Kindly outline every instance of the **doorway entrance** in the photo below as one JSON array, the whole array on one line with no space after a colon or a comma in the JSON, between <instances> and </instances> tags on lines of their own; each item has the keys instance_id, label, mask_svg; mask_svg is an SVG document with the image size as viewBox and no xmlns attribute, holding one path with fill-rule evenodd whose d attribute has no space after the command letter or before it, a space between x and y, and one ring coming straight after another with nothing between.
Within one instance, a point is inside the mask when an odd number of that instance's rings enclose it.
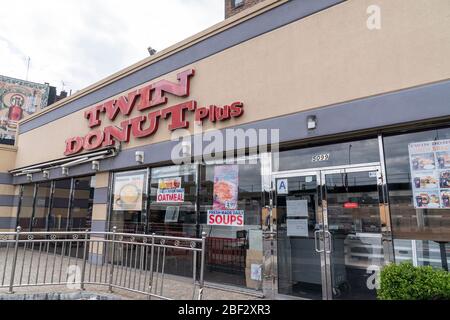
<instances>
[{"instance_id":1,"label":"doorway entrance","mask_svg":"<svg viewBox=\"0 0 450 320\"><path fill-rule=\"evenodd\" d=\"M385 258L383 244L382 225L384 208L382 171L380 164L367 164L365 165L324 168L313 170L277 173L273 175L273 183L276 189L273 213L277 227L277 236L278 294L309 299L375 299L380 268L385 264Z\"/></svg>"}]
</instances>

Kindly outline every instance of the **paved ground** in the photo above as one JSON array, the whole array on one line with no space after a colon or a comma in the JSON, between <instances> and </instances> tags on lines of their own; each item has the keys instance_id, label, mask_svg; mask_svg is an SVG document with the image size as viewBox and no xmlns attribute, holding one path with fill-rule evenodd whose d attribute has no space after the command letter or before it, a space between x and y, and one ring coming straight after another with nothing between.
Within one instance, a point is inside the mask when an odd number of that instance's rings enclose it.
<instances>
[{"instance_id":1,"label":"paved ground","mask_svg":"<svg viewBox=\"0 0 450 320\"><path fill-rule=\"evenodd\" d=\"M25 251L21 249L18 256L14 280L15 285L26 285L26 287L15 287L14 292L18 294L31 293L48 293L52 292L63 293L70 293L77 292L79 288L73 283L75 279L80 279L80 272L82 268L82 260L73 258L63 257L50 251L49 253L29 250ZM154 273L153 278L153 293L176 300L187 300L198 299L198 286L194 287L192 279ZM115 266L113 276L113 283L119 287L125 287L134 290L148 292L151 273L143 270ZM108 283L110 269L106 265L102 266L86 263L85 281L90 284L85 287L87 292L103 294L109 294L107 286L98 285L98 283ZM13 253L11 249L7 252L6 248L0 248L0 295L7 293L11 277L11 269L13 258ZM253 300L258 298L250 295L209 288L204 288L204 300ZM117 288L113 288L113 294L122 299L148 299L148 295L128 291ZM39 285L46 283L45 287Z\"/></svg>"}]
</instances>

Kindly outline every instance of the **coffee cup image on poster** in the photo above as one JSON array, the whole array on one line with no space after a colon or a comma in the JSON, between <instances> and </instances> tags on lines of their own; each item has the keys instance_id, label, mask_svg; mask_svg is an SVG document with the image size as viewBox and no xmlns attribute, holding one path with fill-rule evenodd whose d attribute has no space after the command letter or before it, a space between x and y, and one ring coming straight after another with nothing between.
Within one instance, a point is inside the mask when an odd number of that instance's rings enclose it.
<instances>
[{"instance_id":1,"label":"coffee cup image on poster","mask_svg":"<svg viewBox=\"0 0 450 320\"><path fill-rule=\"evenodd\" d=\"M441 195L442 207L448 209L450 209L450 188L449 190L445 190L441 191Z\"/></svg>"},{"instance_id":2,"label":"coffee cup image on poster","mask_svg":"<svg viewBox=\"0 0 450 320\"><path fill-rule=\"evenodd\" d=\"M143 173L138 175L119 175L115 176L114 184L114 188L113 211L142 211L143 205L143 193L145 177Z\"/></svg>"},{"instance_id":3,"label":"coffee cup image on poster","mask_svg":"<svg viewBox=\"0 0 450 320\"><path fill-rule=\"evenodd\" d=\"M450 192L450 140L433 141L413 143L409 145L409 156L411 172L411 179L413 195L413 201L415 209L446 209L450 208L449 198Z\"/></svg>"},{"instance_id":4,"label":"coffee cup image on poster","mask_svg":"<svg viewBox=\"0 0 450 320\"><path fill-rule=\"evenodd\" d=\"M438 152L436 153L437 159L437 163L438 169L450 169L450 152Z\"/></svg>"},{"instance_id":5,"label":"coffee cup image on poster","mask_svg":"<svg viewBox=\"0 0 450 320\"><path fill-rule=\"evenodd\" d=\"M414 195L415 202L416 208L430 208L439 209L440 207L440 195L439 190L432 190L434 191L419 192L415 192Z\"/></svg>"}]
</instances>

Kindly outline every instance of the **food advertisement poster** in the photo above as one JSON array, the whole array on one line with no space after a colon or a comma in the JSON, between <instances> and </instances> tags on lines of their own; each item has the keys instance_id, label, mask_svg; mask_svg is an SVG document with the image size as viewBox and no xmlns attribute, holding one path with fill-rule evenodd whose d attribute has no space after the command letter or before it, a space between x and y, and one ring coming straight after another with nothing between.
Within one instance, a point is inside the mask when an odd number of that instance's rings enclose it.
<instances>
[{"instance_id":1,"label":"food advertisement poster","mask_svg":"<svg viewBox=\"0 0 450 320\"><path fill-rule=\"evenodd\" d=\"M245 225L244 214L244 210L208 210L208 226L217 226L238 227L242 227Z\"/></svg>"},{"instance_id":2,"label":"food advertisement poster","mask_svg":"<svg viewBox=\"0 0 450 320\"><path fill-rule=\"evenodd\" d=\"M0 75L0 144L14 145L17 131L17 123L24 118L46 107L48 102L49 94L49 85L45 84L39 84L12 78L3 76Z\"/></svg>"},{"instance_id":3,"label":"food advertisement poster","mask_svg":"<svg viewBox=\"0 0 450 320\"><path fill-rule=\"evenodd\" d=\"M157 203L184 203L185 191L182 187L182 180L181 176L176 178L171 178L159 179L157 195Z\"/></svg>"},{"instance_id":4,"label":"food advertisement poster","mask_svg":"<svg viewBox=\"0 0 450 320\"><path fill-rule=\"evenodd\" d=\"M214 191L213 210L236 210L238 207L238 200L239 166L235 165L228 166L215 166L214 187Z\"/></svg>"},{"instance_id":5,"label":"food advertisement poster","mask_svg":"<svg viewBox=\"0 0 450 320\"><path fill-rule=\"evenodd\" d=\"M116 174L114 181L114 194L113 211L142 211L143 207L143 195L145 179L145 172L140 174L126 175L122 175Z\"/></svg>"},{"instance_id":6,"label":"food advertisement poster","mask_svg":"<svg viewBox=\"0 0 450 320\"><path fill-rule=\"evenodd\" d=\"M215 166L213 201L213 210L208 210L208 225L215 226L221 226L240 227L244 226L244 211L238 209L239 183L239 166L235 165L229 165L225 166Z\"/></svg>"},{"instance_id":7,"label":"food advertisement poster","mask_svg":"<svg viewBox=\"0 0 450 320\"><path fill-rule=\"evenodd\" d=\"M409 153L414 206L417 209L450 209L450 140L441 140L428 142L414 143L409 145Z\"/></svg>"}]
</instances>

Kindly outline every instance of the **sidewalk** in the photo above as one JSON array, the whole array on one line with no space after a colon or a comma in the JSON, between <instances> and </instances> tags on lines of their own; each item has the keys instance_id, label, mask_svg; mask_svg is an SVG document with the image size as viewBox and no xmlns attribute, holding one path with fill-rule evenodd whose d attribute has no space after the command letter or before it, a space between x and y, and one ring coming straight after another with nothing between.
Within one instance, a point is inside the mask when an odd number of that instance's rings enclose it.
<instances>
[{"instance_id":1,"label":"sidewalk","mask_svg":"<svg viewBox=\"0 0 450 320\"><path fill-rule=\"evenodd\" d=\"M80 290L76 288L68 286L71 274L70 267L81 270L82 260L73 258L57 256L50 254L34 252L27 250L25 256L21 249L17 259L17 264L15 276L15 285L20 283L31 285L26 287L14 287L14 294L74 293ZM198 298L198 285L194 295L193 279L154 273L153 286L157 294L175 300L192 300ZM150 273L137 269L115 266L113 279L116 285L140 291L147 291ZM107 266L98 266L87 262L85 283L97 283L85 285L85 292L105 295L109 295L108 286L96 284L101 283L108 284L109 270ZM0 252L0 295L8 294L8 288L11 277L11 263L14 257L10 249L7 256L4 247ZM249 295L212 288L205 288L203 300L256 300L260 298ZM147 300L149 296L117 288L113 288L112 296L126 300ZM50 284L45 286L39 285L43 283ZM63 285L53 285L57 283Z\"/></svg>"}]
</instances>

